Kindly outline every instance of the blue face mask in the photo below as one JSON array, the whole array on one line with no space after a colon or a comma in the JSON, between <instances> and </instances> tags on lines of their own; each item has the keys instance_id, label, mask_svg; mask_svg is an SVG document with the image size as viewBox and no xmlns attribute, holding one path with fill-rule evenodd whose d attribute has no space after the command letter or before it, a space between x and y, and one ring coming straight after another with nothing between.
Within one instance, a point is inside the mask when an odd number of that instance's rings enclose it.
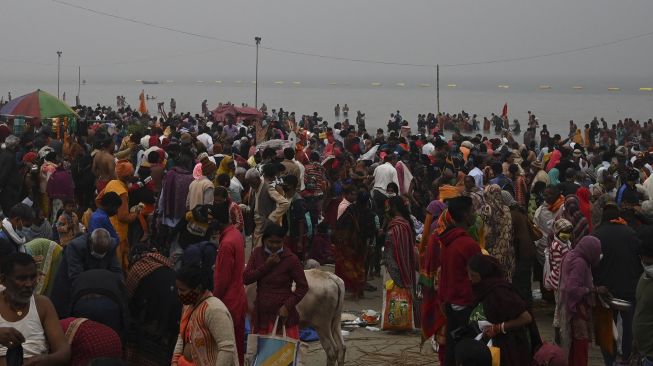
<instances>
[{"instance_id":1,"label":"blue face mask","mask_svg":"<svg viewBox=\"0 0 653 366\"><path fill-rule=\"evenodd\" d=\"M264 249L267 254L273 254L273 253L272 251L267 248L267 246L264 246ZM283 251L283 247L282 247L274 253L274 254L280 255Z\"/></svg>"}]
</instances>

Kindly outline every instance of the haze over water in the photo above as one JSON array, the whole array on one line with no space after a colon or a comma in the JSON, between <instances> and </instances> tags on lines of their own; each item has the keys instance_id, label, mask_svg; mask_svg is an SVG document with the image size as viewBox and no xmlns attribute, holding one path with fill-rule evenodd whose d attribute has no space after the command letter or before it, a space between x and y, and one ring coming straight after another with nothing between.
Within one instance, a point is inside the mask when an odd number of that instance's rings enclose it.
<instances>
[{"instance_id":1,"label":"haze over water","mask_svg":"<svg viewBox=\"0 0 653 366\"><path fill-rule=\"evenodd\" d=\"M82 87L81 101L85 104L115 105L116 95L124 95L134 107L141 89L167 103L174 96L180 111L199 112L201 101L207 99L212 109L221 101L254 104L255 36L261 37L259 66L259 102L265 102L270 108L282 106L301 115L316 111L333 123L333 105L349 103L352 119L357 109L366 113L368 129L385 126L391 112L398 110L414 125L418 113L436 112L434 87L418 87L418 83L435 85L434 64L441 64L441 110L452 114L463 110L482 116L500 112L504 103L508 103L510 119L518 118L523 124L530 109L554 131L564 132L571 118L580 126L598 115L613 123L627 116L641 121L653 117L653 92L638 89L653 87L653 75L650 62L653 56L653 33L650 25L653 3L649 0L616 1L612 0L553 0L534 2L511 0L476 1L436 0L358 0L354 1L254 0L246 1L166 0L6 0L0 13L0 95L20 95L40 88L56 94L57 51L61 51L61 85L71 103L77 91L77 65L88 84ZM174 83L143 86L136 79L165 81L174 79ZM150 110L156 109L156 101L149 101ZM617 92L608 92L609 87L622 88ZM540 85L550 85L552 89L540 90ZM373 88L372 82L384 84ZM511 86L501 90L497 85Z\"/></svg>"},{"instance_id":2,"label":"haze over water","mask_svg":"<svg viewBox=\"0 0 653 366\"><path fill-rule=\"evenodd\" d=\"M642 121L653 118L653 91L640 91L639 87L647 86L635 80L610 81L593 80L573 83L573 78L548 83L538 82L536 78L524 79L503 78L499 79L459 78L441 78L440 103L442 112L457 113L462 110L481 117L500 112L504 103L508 103L510 120L519 119L523 127L529 110L534 112L542 124L547 124L553 132L565 133L570 119L581 125L589 122L594 116L603 117L610 123L628 117ZM337 103L350 105L349 119L353 121L358 109L366 114L367 129L385 127L391 113L400 110L403 117L410 122L415 132L417 113L436 112L436 100L435 81L426 79L392 80L389 76L385 78L361 80L362 79L264 80L259 83L259 105L264 101L269 109L282 107L299 115L317 112L332 124L335 120L333 108ZM158 98L147 102L151 113L157 110L156 102L164 102L168 111L170 98L176 98L178 111L200 112L201 101L207 98L209 107L213 109L221 102L254 104L254 85L250 79L228 77L194 78L168 76L157 80L163 83L156 85L143 85L135 80L88 79L87 84L81 86L81 103L88 105L102 104L115 107L116 95L124 95L132 106L138 106L138 96L141 91ZM39 88L56 95L56 81L16 80L0 76L0 92L6 100L8 90L15 97ZM74 104L78 81L68 77L61 82L61 93L65 92L67 101ZM620 87L621 91L608 91L611 86ZM540 89L540 85L549 85L552 89ZM508 89L499 88L498 85L510 85ZM582 84L583 90L571 89ZM382 86L372 86L372 82L379 82ZM456 83L455 87L446 85ZM552 78L541 78L547 81Z\"/></svg>"}]
</instances>

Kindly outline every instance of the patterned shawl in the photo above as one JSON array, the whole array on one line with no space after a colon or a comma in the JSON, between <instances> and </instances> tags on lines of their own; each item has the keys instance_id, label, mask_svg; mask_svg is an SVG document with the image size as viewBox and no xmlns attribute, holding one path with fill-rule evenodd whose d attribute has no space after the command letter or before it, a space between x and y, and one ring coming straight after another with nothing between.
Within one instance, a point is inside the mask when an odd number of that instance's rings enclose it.
<instances>
[{"instance_id":1,"label":"patterned shawl","mask_svg":"<svg viewBox=\"0 0 653 366\"><path fill-rule=\"evenodd\" d=\"M127 276L126 283L129 299L133 296L141 280L159 268L164 267L172 268L172 264L169 259L158 253L150 252L141 257L131 268Z\"/></svg>"},{"instance_id":2,"label":"patterned shawl","mask_svg":"<svg viewBox=\"0 0 653 366\"><path fill-rule=\"evenodd\" d=\"M495 184L491 184L485 188L484 195L485 203L481 212L481 216L487 229L485 237L486 241L486 245L490 254L499 260L508 278L511 278L515 267L515 258L513 240L513 229L512 218L509 207L505 205L502 197L501 188Z\"/></svg>"},{"instance_id":3,"label":"patterned shawl","mask_svg":"<svg viewBox=\"0 0 653 366\"><path fill-rule=\"evenodd\" d=\"M35 239L25 244L26 250L34 259L37 264L37 269L40 275L34 292L37 294L49 296L54 278L54 276L57 272L61 260L63 248L55 242L48 239L40 238L39 239Z\"/></svg>"},{"instance_id":4,"label":"patterned shawl","mask_svg":"<svg viewBox=\"0 0 653 366\"><path fill-rule=\"evenodd\" d=\"M558 213L556 219L560 218L564 218L571 222L573 226L573 236L572 245L576 245L582 238L590 233L588 221L581 211L580 207L580 203L576 195L572 194L565 197L564 205Z\"/></svg>"},{"instance_id":5,"label":"patterned shawl","mask_svg":"<svg viewBox=\"0 0 653 366\"><path fill-rule=\"evenodd\" d=\"M416 282L415 269L417 268L415 258L415 237L414 232L408 221L404 218L400 216L395 216L389 223L388 227L389 237L396 263L397 263L401 280L406 288L414 288Z\"/></svg>"}]
</instances>

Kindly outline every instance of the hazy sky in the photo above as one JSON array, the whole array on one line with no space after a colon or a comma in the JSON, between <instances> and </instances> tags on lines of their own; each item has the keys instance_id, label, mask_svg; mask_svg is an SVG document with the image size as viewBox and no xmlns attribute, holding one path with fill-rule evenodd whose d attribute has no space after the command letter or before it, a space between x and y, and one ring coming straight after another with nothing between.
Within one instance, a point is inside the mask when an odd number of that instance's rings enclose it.
<instances>
[{"instance_id":1,"label":"hazy sky","mask_svg":"<svg viewBox=\"0 0 653 366\"><path fill-rule=\"evenodd\" d=\"M587 46L653 31L650 21L653 5L651 0L550 0L542 1L520 0L403 0L233 0L219 1L195 0L65 0L71 3L110 13L187 31L252 44L254 35L261 35L265 46L343 57L372 59L404 63L431 64L461 63L545 53ZM134 77L143 79L182 78L197 80L207 77L213 78L253 80L255 50L152 28L79 10L47 0L3 0L0 15L0 79L35 78L51 75L56 64L56 50L63 50L62 73L76 75L76 66L81 65L87 77L104 78ZM570 54L527 61L446 69L447 75L494 77L507 76L597 76L652 79L653 35L606 47ZM260 50L260 75L262 79L303 78L381 78L392 74L396 79L432 77L431 69L353 63L319 59ZM48 65L15 62L11 60L27 60Z\"/></svg>"}]
</instances>

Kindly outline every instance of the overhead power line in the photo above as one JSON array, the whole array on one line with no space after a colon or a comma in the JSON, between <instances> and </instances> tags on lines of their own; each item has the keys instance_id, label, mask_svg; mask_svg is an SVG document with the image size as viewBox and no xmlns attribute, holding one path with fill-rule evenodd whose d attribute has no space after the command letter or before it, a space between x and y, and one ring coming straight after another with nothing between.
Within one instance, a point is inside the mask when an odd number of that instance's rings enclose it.
<instances>
[{"instance_id":1,"label":"overhead power line","mask_svg":"<svg viewBox=\"0 0 653 366\"><path fill-rule=\"evenodd\" d=\"M632 40L649 36L653 36L653 31L645 33L639 34L626 37L610 41L603 42L587 46L552 52L519 57L496 59L464 63L448 64L439 65L441 67L452 67L467 66L498 63L521 61L568 54L585 51L592 49L605 47Z\"/></svg>"},{"instance_id":2,"label":"overhead power line","mask_svg":"<svg viewBox=\"0 0 653 366\"><path fill-rule=\"evenodd\" d=\"M515 57L492 59L458 63L440 64L440 68L448 68L524 61L581 52L593 49L601 48L645 37L653 36L653 31L629 36L610 41L606 41L586 46L551 52ZM103 16L149 27L194 37L225 43L233 46L255 48L254 44L240 41L236 41L204 34L188 31L168 26L160 25L153 23L102 11L71 3L63 0L51 0L55 3ZM278 53L332 60L349 62L406 67L427 68L435 68L438 64L424 63L408 63L359 58L342 57L297 50L278 48L266 46L260 46L260 48L266 50ZM112 63L107 63L87 66L104 66L116 64L125 64L146 61L142 59L131 61L119 61Z\"/></svg>"}]
</instances>

